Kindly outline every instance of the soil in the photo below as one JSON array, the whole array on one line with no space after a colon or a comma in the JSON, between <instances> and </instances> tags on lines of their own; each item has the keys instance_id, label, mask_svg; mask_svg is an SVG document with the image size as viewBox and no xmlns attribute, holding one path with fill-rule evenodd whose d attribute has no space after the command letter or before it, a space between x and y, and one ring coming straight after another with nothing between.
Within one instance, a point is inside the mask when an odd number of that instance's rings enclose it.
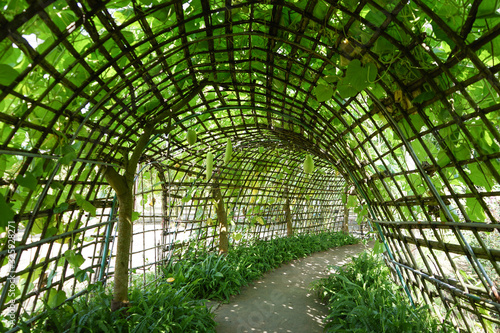
<instances>
[{"instance_id":1,"label":"soil","mask_svg":"<svg viewBox=\"0 0 500 333\"><path fill-rule=\"evenodd\" d=\"M213 309L216 315L217 332L222 333L261 332L265 333L278 332L311 333L323 331L323 321L327 314L327 307L319 301L314 292L310 291L310 284L314 281L328 275L331 271L327 266L341 266L348 262L351 258L364 250L373 248L373 242L369 242L335 248L322 252L315 253L308 257L295 260L267 273L260 279L253 282L242 289L240 294L233 296L228 304L218 304Z\"/></svg>"}]
</instances>

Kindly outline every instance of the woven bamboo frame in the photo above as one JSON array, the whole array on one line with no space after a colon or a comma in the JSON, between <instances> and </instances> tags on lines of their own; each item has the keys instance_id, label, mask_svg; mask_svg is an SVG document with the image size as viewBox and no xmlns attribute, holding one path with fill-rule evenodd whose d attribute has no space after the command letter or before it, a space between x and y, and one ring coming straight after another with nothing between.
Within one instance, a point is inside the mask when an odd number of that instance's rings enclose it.
<instances>
[{"instance_id":1,"label":"woven bamboo frame","mask_svg":"<svg viewBox=\"0 0 500 333\"><path fill-rule=\"evenodd\" d=\"M206 224L214 215L209 193L214 181L205 181L203 160L210 149L217 156L214 170L233 222L231 233L245 232L256 238L283 237L286 233L283 193L290 192L295 232L317 232L341 229L344 218L343 194L348 188L366 208L372 225L385 242L389 265L402 276L417 303L427 302L439 317L450 311L449 319L466 331L479 331L500 325L498 214L500 170L499 40L500 27L494 1L445 2L368 0L236 1L152 1L49 0L43 1L8 1L0 11L0 145L0 204L14 223L18 237L13 258L9 262L8 233L11 224L0 225L1 244L0 309L5 314L9 303L10 271L17 280L15 322L24 314L35 321L41 301L52 291L64 291L69 300L85 292L88 281L107 280L113 273L114 226L117 218L113 192L102 175L106 164L118 168L138 140L146 121L162 115L199 85L205 86L187 105L174 113L146 148L140 160L142 169L136 181L136 210L142 214L136 222L131 269L147 272L174 255L181 259L186 239L199 242L201 252L217 247L217 231ZM357 59L366 67L373 63L378 75L368 88L346 97L341 93L340 84L347 81L349 64ZM83 268L89 278L85 282L66 258L84 252ZM306 152L314 156L317 171L307 177L301 170ZM222 163L226 140L232 139L235 154L228 165ZM188 127L198 132L198 142L191 147L184 140ZM337 90L332 97L320 102L319 86ZM89 214L86 201L96 208L95 217ZM195 189L191 200L184 200L187 191ZM176 125L167 133L168 122Z\"/></svg>"}]
</instances>

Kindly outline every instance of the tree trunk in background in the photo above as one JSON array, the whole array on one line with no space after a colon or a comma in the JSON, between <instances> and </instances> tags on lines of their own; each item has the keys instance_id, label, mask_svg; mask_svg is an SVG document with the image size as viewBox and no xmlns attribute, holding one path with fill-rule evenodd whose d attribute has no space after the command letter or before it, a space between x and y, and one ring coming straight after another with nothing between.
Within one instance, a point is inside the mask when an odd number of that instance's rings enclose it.
<instances>
[{"instance_id":1,"label":"tree trunk in background","mask_svg":"<svg viewBox=\"0 0 500 333\"><path fill-rule=\"evenodd\" d=\"M129 192L118 196L119 207L118 224L118 235L114 278L115 284L113 294L113 299L111 305L111 310L115 311L123 307L127 307L129 303L128 300L128 276L129 258L132 234L132 220L131 218L133 210L133 189L130 187Z\"/></svg>"},{"instance_id":2,"label":"tree trunk in background","mask_svg":"<svg viewBox=\"0 0 500 333\"><path fill-rule=\"evenodd\" d=\"M111 303L111 310L114 311L121 309L120 308L128 306L128 269L130 248L132 236L132 217L134 200L133 193L133 175L126 174L125 176L121 175L112 167L108 167L104 173L105 178L115 191L118 201L119 208L118 213L118 230L117 247L115 265L114 280L115 284L113 293L114 297Z\"/></svg>"},{"instance_id":3,"label":"tree trunk in background","mask_svg":"<svg viewBox=\"0 0 500 333\"><path fill-rule=\"evenodd\" d=\"M219 184L217 180L215 180L213 191L213 197L216 202L217 210L216 208L219 230L219 254L227 254L228 250L229 243L228 236L227 215L225 210L224 203L220 189Z\"/></svg>"},{"instance_id":4,"label":"tree trunk in background","mask_svg":"<svg viewBox=\"0 0 500 333\"><path fill-rule=\"evenodd\" d=\"M287 235L288 237L292 237L293 236L292 217L290 207L290 203L289 194L287 190L285 190L286 199L285 204L285 217L287 228Z\"/></svg>"},{"instance_id":5,"label":"tree trunk in background","mask_svg":"<svg viewBox=\"0 0 500 333\"><path fill-rule=\"evenodd\" d=\"M161 243L161 247L159 247L159 256L160 260L164 260L165 252L165 244L167 244L168 237L168 233L170 226L171 210L169 204L169 198L170 184L169 180L165 176L164 172L157 164L153 164L157 171L158 176L161 182L162 190L162 224ZM166 172L169 173L168 169Z\"/></svg>"},{"instance_id":6,"label":"tree trunk in background","mask_svg":"<svg viewBox=\"0 0 500 333\"><path fill-rule=\"evenodd\" d=\"M114 278L115 285L113 294L114 296L111 305L111 310L115 311L121 308L129 306L128 297L128 285L129 275L128 268L132 235L132 215L134 207L134 198L133 194L135 174L141 157L146 146L147 146L152 135L168 134L172 128L172 116L183 107L201 91L207 85L207 81L203 81L172 108L166 108L158 114L144 126L143 132L138 139L136 145L130 155L128 150L123 152L124 164L123 162L124 172L122 176L112 167L106 167L104 176L115 192L119 202L117 251ZM162 129L154 129L159 125L163 125ZM226 226L226 245L227 243L227 224Z\"/></svg>"}]
</instances>

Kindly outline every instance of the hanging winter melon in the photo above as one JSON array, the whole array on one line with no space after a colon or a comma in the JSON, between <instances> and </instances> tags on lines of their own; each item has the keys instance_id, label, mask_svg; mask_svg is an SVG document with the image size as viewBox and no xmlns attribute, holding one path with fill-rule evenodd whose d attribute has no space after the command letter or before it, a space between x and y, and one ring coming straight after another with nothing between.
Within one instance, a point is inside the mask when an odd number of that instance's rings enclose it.
<instances>
[{"instance_id":1,"label":"hanging winter melon","mask_svg":"<svg viewBox=\"0 0 500 333\"><path fill-rule=\"evenodd\" d=\"M209 181L212 175L213 165L213 156L212 152L208 152L206 158L206 181Z\"/></svg>"},{"instance_id":2,"label":"hanging winter melon","mask_svg":"<svg viewBox=\"0 0 500 333\"><path fill-rule=\"evenodd\" d=\"M197 132L192 129L188 129L186 138L189 145L194 145L196 143L197 139Z\"/></svg>"},{"instance_id":3,"label":"hanging winter melon","mask_svg":"<svg viewBox=\"0 0 500 333\"><path fill-rule=\"evenodd\" d=\"M307 154L305 159L303 167L306 174L309 174L313 172L314 170L314 162L311 155L309 154Z\"/></svg>"},{"instance_id":4,"label":"hanging winter melon","mask_svg":"<svg viewBox=\"0 0 500 333\"><path fill-rule=\"evenodd\" d=\"M232 149L232 144L231 139L228 139L226 147L226 150L224 159L224 163L227 164L228 164L231 159L233 150Z\"/></svg>"}]
</instances>

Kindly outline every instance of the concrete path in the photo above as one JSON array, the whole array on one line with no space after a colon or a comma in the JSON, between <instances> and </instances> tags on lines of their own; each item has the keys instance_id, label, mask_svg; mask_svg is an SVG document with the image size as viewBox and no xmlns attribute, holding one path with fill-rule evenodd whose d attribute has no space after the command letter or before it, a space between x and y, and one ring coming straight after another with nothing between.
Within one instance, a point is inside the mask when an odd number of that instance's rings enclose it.
<instances>
[{"instance_id":1,"label":"concrete path","mask_svg":"<svg viewBox=\"0 0 500 333\"><path fill-rule=\"evenodd\" d=\"M256 332L269 333L277 332L308 333L323 332L323 320L327 314L327 308L317 300L316 296L308 290L311 282L328 275L327 265L340 266L348 262L349 258L367 249L373 248L373 243L362 244L350 245L316 253L306 258L295 260L272 271L267 273L259 280L255 281L242 289L241 294L231 297L229 304L222 304L216 311L217 332L224 333Z\"/></svg>"}]
</instances>

